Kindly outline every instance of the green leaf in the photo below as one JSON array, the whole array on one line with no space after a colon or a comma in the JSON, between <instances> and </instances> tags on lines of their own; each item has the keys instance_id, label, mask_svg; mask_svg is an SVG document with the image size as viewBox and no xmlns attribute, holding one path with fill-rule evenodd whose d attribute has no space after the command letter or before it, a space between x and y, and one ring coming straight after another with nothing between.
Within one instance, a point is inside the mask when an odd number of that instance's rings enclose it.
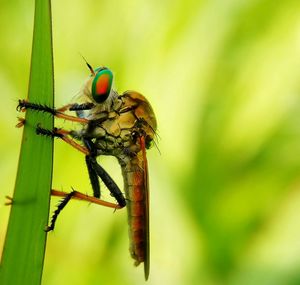
<instances>
[{"instance_id":1,"label":"green leaf","mask_svg":"<svg viewBox=\"0 0 300 285\"><path fill-rule=\"evenodd\" d=\"M0 270L0 284L12 284L16 285L21 284L40 284L42 275L46 241L46 234L44 229L48 222L50 194L52 176L53 154L53 140L47 137L36 136L35 127L39 123L46 128L52 129L54 121L52 116L47 115L28 110L25 117L26 121L23 135L17 175L13 200ZM50 1L35 0L35 14L33 40L30 78L28 100L32 102L37 102L53 107L53 95L54 91L52 43L51 24L51 8Z\"/></svg>"}]
</instances>

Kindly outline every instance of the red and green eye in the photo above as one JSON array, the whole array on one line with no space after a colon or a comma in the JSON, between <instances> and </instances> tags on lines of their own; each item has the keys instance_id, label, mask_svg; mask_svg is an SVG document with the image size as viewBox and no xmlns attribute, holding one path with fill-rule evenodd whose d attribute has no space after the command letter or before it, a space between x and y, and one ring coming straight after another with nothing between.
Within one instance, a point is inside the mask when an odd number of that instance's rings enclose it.
<instances>
[{"instance_id":1,"label":"red and green eye","mask_svg":"<svg viewBox=\"0 0 300 285\"><path fill-rule=\"evenodd\" d=\"M93 98L97 103L101 103L105 101L108 97L110 93L112 85L113 75L111 71L109 69L105 68L99 68L95 70L96 74L94 79L92 83L92 94Z\"/></svg>"}]
</instances>

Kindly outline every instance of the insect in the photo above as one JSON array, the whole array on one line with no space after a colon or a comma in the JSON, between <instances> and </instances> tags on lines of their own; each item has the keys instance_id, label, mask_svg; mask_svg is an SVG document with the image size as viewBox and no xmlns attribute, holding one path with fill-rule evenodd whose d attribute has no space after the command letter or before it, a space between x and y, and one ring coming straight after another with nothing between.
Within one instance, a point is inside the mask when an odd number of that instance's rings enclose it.
<instances>
[{"instance_id":1,"label":"insect","mask_svg":"<svg viewBox=\"0 0 300 285\"><path fill-rule=\"evenodd\" d=\"M53 215L50 226L45 231L53 230L57 217L60 212L72 198L84 200L110 207L117 208L127 207L130 245L130 253L136 264L144 263L145 280L149 275L149 194L148 171L146 151L151 145L156 133L157 123L152 107L145 97L136 91L127 91L120 95L112 89L113 74L106 66L94 69L86 62L91 73L84 85L75 103L69 104L58 109L52 109L44 105L34 103L19 99L17 110L22 111L29 110L47 112L58 118L77 122L81 124L81 130L68 130L55 128L51 130L44 129L40 124L36 127L36 134L60 138L84 154L89 176L93 191L93 196L88 196L76 191L66 193L52 189L52 195L64 196ZM96 158L102 155L108 155L116 157L121 167L124 184L125 197L115 182L101 165L97 162ZM101 200L101 196L99 178L104 182L111 194L116 199L117 204L112 203ZM66 114L67 110L75 112L76 116ZM22 125L22 122L17 125Z\"/></svg>"}]
</instances>

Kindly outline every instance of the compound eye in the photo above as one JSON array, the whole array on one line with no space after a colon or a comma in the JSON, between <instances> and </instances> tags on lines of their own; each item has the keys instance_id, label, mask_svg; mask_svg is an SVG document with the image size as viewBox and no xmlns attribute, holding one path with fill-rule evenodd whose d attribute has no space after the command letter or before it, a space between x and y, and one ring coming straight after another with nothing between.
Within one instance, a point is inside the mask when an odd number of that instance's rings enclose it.
<instances>
[{"instance_id":1,"label":"compound eye","mask_svg":"<svg viewBox=\"0 0 300 285\"><path fill-rule=\"evenodd\" d=\"M93 78L92 87L92 94L93 98L97 103L101 103L105 101L108 97L110 93L112 85L113 75L111 71L109 69L105 68L99 68L95 70L96 74L94 80Z\"/></svg>"}]
</instances>

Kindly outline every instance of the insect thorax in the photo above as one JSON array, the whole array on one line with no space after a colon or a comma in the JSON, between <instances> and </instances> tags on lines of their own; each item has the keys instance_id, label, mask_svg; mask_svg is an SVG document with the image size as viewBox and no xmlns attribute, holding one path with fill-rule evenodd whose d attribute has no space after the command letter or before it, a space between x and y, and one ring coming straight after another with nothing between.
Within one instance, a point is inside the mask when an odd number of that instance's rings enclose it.
<instances>
[{"instance_id":1,"label":"insect thorax","mask_svg":"<svg viewBox=\"0 0 300 285\"><path fill-rule=\"evenodd\" d=\"M153 139L156 126L155 118L151 107L144 97L138 93L132 95L132 92L127 92L122 95L115 96L111 102L110 106L104 109L102 106L96 106L89 112L88 116L91 120L90 124L81 132L82 137L89 138L94 142L98 155L112 155L121 158L125 156L131 156L140 151L140 146L137 137L142 135L145 136L148 146ZM138 95L138 99L135 97Z\"/></svg>"}]
</instances>

